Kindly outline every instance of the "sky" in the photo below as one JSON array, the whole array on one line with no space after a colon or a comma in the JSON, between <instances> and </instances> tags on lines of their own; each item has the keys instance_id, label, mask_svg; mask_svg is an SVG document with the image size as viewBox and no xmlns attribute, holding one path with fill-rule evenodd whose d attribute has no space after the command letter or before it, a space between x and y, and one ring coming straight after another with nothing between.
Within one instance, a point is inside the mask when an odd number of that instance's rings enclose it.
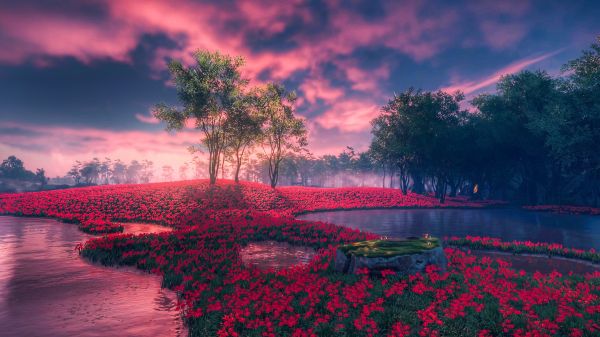
<instances>
[{"instance_id":1,"label":"sky","mask_svg":"<svg viewBox=\"0 0 600 337\"><path fill-rule=\"evenodd\" d=\"M298 93L297 114L305 119L309 133L309 149L316 155L341 152L347 145L364 151L370 143L370 122L393 94L412 87L430 90L463 91L469 99L480 93L493 91L500 76L528 69L542 69L559 76L561 65L579 55L600 33L600 2L596 1L298 1L237 1L79 0L13 1L0 0L0 158L17 154L29 169L44 167L49 176L64 175L75 160L109 157L126 161L150 159L159 167L166 164L176 167L192 159L186 148L199 142L199 133L190 128L175 134L164 131L164 126L150 115L152 106L160 102L177 105L177 97L166 70L167 61L175 58L191 65L194 50L218 51L245 59L244 74L256 86L275 80Z\"/></svg>"}]
</instances>

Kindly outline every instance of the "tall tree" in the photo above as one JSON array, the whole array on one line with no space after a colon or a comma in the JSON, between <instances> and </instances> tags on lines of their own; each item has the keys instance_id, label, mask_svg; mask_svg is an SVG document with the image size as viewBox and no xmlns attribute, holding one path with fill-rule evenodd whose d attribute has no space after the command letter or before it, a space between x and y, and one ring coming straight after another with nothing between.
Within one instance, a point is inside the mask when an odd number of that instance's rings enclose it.
<instances>
[{"instance_id":1,"label":"tall tree","mask_svg":"<svg viewBox=\"0 0 600 337\"><path fill-rule=\"evenodd\" d=\"M589 49L584 51L580 57L567 63L563 69L568 75L560 87L563 94L561 104L554 107L538 125L547 133L547 144L551 150L554 161L560 163L565 180L564 188L558 192L575 197L575 202L600 206L600 151L598 145L600 141L600 35L597 42L591 45Z\"/></svg>"},{"instance_id":2,"label":"tall tree","mask_svg":"<svg viewBox=\"0 0 600 337\"><path fill-rule=\"evenodd\" d=\"M105 184L109 184L110 182L111 176L110 178L112 162L110 158L107 157L101 162L100 167L100 175L102 182L100 183Z\"/></svg>"},{"instance_id":3,"label":"tall tree","mask_svg":"<svg viewBox=\"0 0 600 337\"><path fill-rule=\"evenodd\" d=\"M152 179L154 175L153 167L154 163L152 161L148 160L143 160L141 164L142 167L140 175L140 181L143 183L149 183Z\"/></svg>"},{"instance_id":4,"label":"tall tree","mask_svg":"<svg viewBox=\"0 0 600 337\"><path fill-rule=\"evenodd\" d=\"M384 165L389 162L391 178L399 172L402 191L406 193L408 186L410 173L413 181L413 191L420 193L424 191L423 178L428 177L432 187L440 201L444 202L448 186L451 179L455 164L454 155L448 148L455 147L457 130L460 126L465 114L460 108L459 102L464 98L459 92L453 95L440 91L436 92L425 92L411 88L394 96L382 110L382 114L373 121L373 139L370 150L378 161Z\"/></svg>"},{"instance_id":5,"label":"tall tree","mask_svg":"<svg viewBox=\"0 0 600 337\"><path fill-rule=\"evenodd\" d=\"M81 177L80 168L81 170L81 165L82 165L80 161L76 161L75 163L68 172L67 175L73 178L75 185L78 185L80 183Z\"/></svg>"},{"instance_id":6,"label":"tall tree","mask_svg":"<svg viewBox=\"0 0 600 337\"><path fill-rule=\"evenodd\" d=\"M510 176L519 180L519 187L518 196L524 203L533 204L544 201L551 182L549 172L556 172L556 168L552 167L553 163L549 161L549 150L546 144L546 133L541 126L548 115L556 106L560 97L557 87L557 81L542 71L524 71L517 74L505 76L498 82L497 93L482 95L473 100L473 104L478 108L484 118L489 120L490 132L495 135L496 149L499 161L509 164L512 171ZM507 185L505 181L500 185Z\"/></svg>"},{"instance_id":7,"label":"tall tree","mask_svg":"<svg viewBox=\"0 0 600 337\"><path fill-rule=\"evenodd\" d=\"M83 180L85 184L89 185L97 182L99 177L100 171L100 163L98 158L93 158L91 161L84 163L80 169L80 173Z\"/></svg>"},{"instance_id":8,"label":"tall tree","mask_svg":"<svg viewBox=\"0 0 600 337\"><path fill-rule=\"evenodd\" d=\"M296 94L293 92L287 92L283 86L278 84L268 84L260 94L259 105L264 117L263 138L263 145L269 165L269 176L270 184L272 188L276 187L279 177L279 169L281 162L285 156L297 152L307 145L306 130L303 120L294 116L294 109L293 105L296 99Z\"/></svg>"},{"instance_id":9,"label":"tall tree","mask_svg":"<svg viewBox=\"0 0 600 337\"><path fill-rule=\"evenodd\" d=\"M0 164L0 172L2 177L14 179L24 179L27 175L27 170L25 169L23 161L19 159L15 156L11 155Z\"/></svg>"},{"instance_id":10,"label":"tall tree","mask_svg":"<svg viewBox=\"0 0 600 337\"><path fill-rule=\"evenodd\" d=\"M215 52L197 51L194 55L196 65L187 68L179 61L171 61L168 67L175 85L182 108L167 105L162 103L155 106L152 114L157 118L167 123L167 130L181 130L189 119L195 122L195 128L201 131L203 135L202 142L209 152L209 175L211 184L215 184L221 163L221 157L227 145L227 134L225 126L241 90L248 82L240 76L240 68L243 63L243 58L235 58Z\"/></svg>"},{"instance_id":11,"label":"tall tree","mask_svg":"<svg viewBox=\"0 0 600 337\"><path fill-rule=\"evenodd\" d=\"M171 181L173 180L173 176L174 170L170 165L164 165L162 168L162 172L163 180L166 181Z\"/></svg>"},{"instance_id":12,"label":"tall tree","mask_svg":"<svg viewBox=\"0 0 600 337\"><path fill-rule=\"evenodd\" d=\"M189 168L189 164L187 163L185 163L179 167L179 176L180 180L187 180L187 172Z\"/></svg>"},{"instance_id":13,"label":"tall tree","mask_svg":"<svg viewBox=\"0 0 600 337\"><path fill-rule=\"evenodd\" d=\"M127 168L126 173L126 179L127 183L134 184L139 182L141 177L143 173L144 168L143 164L136 160L132 160Z\"/></svg>"},{"instance_id":14,"label":"tall tree","mask_svg":"<svg viewBox=\"0 0 600 337\"><path fill-rule=\"evenodd\" d=\"M42 188L47 184L48 179L45 174L45 171L42 167L41 169L37 169L35 174L36 178L40 183Z\"/></svg>"},{"instance_id":15,"label":"tall tree","mask_svg":"<svg viewBox=\"0 0 600 337\"><path fill-rule=\"evenodd\" d=\"M116 184L121 184L126 182L127 176L127 170L128 168L126 164L124 163L119 159L118 159L113 162L111 173L113 180Z\"/></svg>"},{"instance_id":16,"label":"tall tree","mask_svg":"<svg viewBox=\"0 0 600 337\"><path fill-rule=\"evenodd\" d=\"M234 178L235 182L239 182L239 174L244 159L250 147L259 141L262 134L262 125L264 121L264 116L260 114L259 107L260 97L254 92L246 95L241 93L234 102L226 124L228 152L233 161L234 169Z\"/></svg>"}]
</instances>

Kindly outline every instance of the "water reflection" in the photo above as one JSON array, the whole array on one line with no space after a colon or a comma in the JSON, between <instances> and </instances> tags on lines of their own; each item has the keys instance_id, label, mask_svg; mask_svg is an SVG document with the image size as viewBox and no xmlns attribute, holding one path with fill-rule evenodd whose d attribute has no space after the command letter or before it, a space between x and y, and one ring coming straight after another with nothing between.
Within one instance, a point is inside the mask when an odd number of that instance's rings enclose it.
<instances>
[{"instance_id":1,"label":"water reflection","mask_svg":"<svg viewBox=\"0 0 600 337\"><path fill-rule=\"evenodd\" d=\"M284 242L268 241L262 241L260 242L253 242L242 248L240 252L241 258L244 264L248 266L253 266L257 268L265 270L269 269L273 269L277 270L301 264L306 264L315 256L315 250L309 247L292 245Z\"/></svg>"},{"instance_id":2,"label":"water reflection","mask_svg":"<svg viewBox=\"0 0 600 337\"><path fill-rule=\"evenodd\" d=\"M143 223L119 223L124 227L123 234L133 234L152 233L156 233L169 232L173 230L173 228L155 224Z\"/></svg>"},{"instance_id":3,"label":"water reflection","mask_svg":"<svg viewBox=\"0 0 600 337\"><path fill-rule=\"evenodd\" d=\"M75 245L92 237L79 231L75 225L62 223L48 219L0 217L0 329L2 336L175 336L186 335L176 308L176 298L173 292L161 289L159 278L128 268L123 269L109 268L91 264L81 259L74 249Z\"/></svg>"},{"instance_id":4,"label":"water reflection","mask_svg":"<svg viewBox=\"0 0 600 337\"><path fill-rule=\"evenodd\" d=\"M506 240L528 240L563 244L567 247L587 249L591 248L600 249L600 217L583 215L558 214L546 212L533 212L516 209L390 209L388 210L363 210L323 212L300 215L298 219L323 221L347 226L383 235L396 237L419 236L428 233L438 237L472 235L496 237Z\"/></svg>"}]
</instances>

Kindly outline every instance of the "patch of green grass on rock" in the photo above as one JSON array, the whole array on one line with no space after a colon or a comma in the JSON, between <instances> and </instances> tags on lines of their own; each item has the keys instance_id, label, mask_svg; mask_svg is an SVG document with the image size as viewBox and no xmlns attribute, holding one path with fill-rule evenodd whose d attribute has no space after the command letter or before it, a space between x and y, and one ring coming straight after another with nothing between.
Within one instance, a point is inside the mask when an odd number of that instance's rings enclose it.
<instances>
[{"instance_id":1,"label":"patch of green grass on rock","mask_svg":"<svg viewBox=\"0 0 600 337\"><path fill-rule=\"evenodd\" d=\"M365 257L391 257L401 255L408 255L417 254L436 248L440 246L440 240L436 238L431 237L429 238L405 239L371 240L363 241L342 245L338 247L344 254Z\"/></svg>"}]
</instances>

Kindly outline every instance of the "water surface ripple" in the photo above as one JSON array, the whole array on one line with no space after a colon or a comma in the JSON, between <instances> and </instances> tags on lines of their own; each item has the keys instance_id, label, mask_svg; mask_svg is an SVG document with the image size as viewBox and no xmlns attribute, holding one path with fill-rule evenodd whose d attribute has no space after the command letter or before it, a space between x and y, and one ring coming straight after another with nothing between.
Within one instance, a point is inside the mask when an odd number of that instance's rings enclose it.
<instances>
[{"instance_id":1,"label":"water surface ripple","mask_svg":"<svg viewBox=\"0 0 600 337\"><path fill-rule=\"evenodd\" d=\"M176 308L176 297L174 293L161 287L160 277L143 273L132 268L112 268L92 264L81 258L74 249L77 243L84 242L93 236L79 232L76 225L63 223L50 219L0 216L0 336L184 336L185 331ZM134 226L129 230L139 232L139 228ZM143 225L145 231L150 228Z\"/></svg>"}]
</instances>

